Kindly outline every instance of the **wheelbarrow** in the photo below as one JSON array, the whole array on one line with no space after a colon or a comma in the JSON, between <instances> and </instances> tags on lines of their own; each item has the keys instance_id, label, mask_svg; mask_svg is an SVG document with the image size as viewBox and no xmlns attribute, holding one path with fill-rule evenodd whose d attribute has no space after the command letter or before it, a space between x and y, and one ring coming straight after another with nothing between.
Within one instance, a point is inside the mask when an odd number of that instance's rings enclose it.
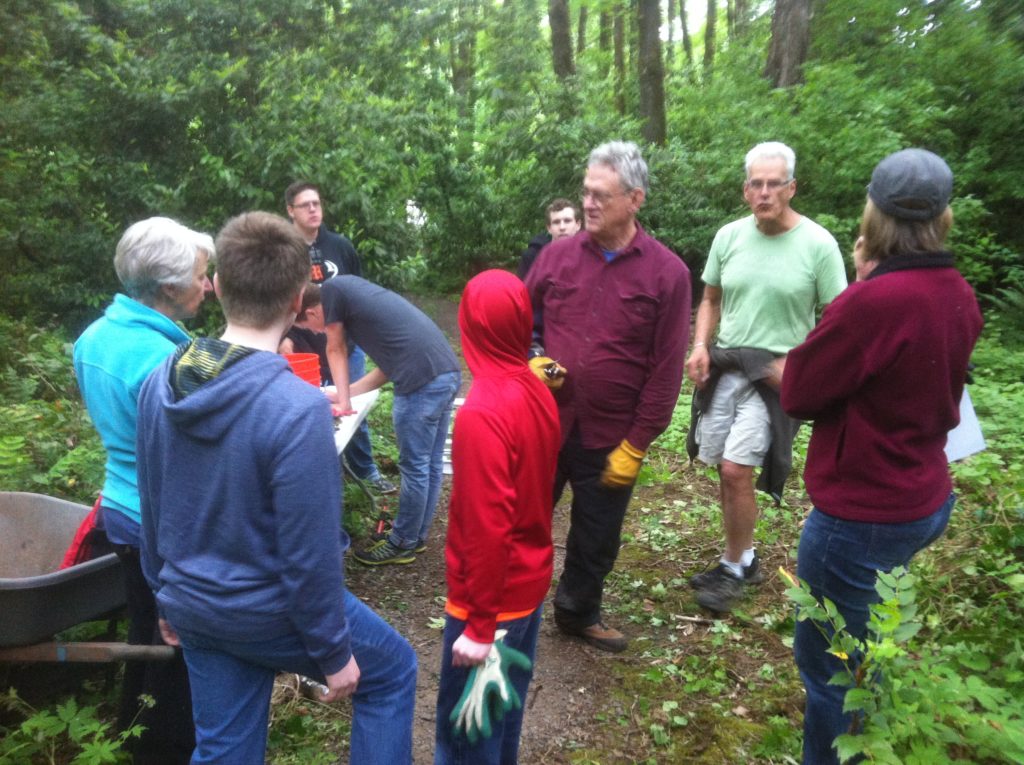
<instances>
[{"instance_id":1,"label":"wheelbarrow","mask_svg":"<svg viewBox=\"0 0 1024 765\"><path fill-rule=\"evenodd\" d=\"M145 646L114 642L55 642L54 635L83 622L112 618L124 609L126 599L121 563L115 554L108 554L58 571L65 551L90 508L67 501L33 493L0 492L0 661L19 662L104 662L128 660L163 660L172 657L175 650L169 646Z\"/></svg>"}]
</instances>

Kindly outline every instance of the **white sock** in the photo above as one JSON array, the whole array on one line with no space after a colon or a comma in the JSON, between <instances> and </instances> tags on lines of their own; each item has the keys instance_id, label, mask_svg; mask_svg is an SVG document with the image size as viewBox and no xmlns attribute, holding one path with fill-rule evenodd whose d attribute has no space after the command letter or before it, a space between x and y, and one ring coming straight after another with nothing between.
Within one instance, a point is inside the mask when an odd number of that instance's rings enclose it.
<instances>
[{"instance_id":1,"label":"white sock","mask_svg":"<svg viewBox=\"0 0 1024 765\"><path fill-rule=\"evenodd\" d=\"M723 556L720 561L737 579L744 579L744 574L742 564L737 562L733 562L726 560L724 556Z\"/></svg>"},{"instance_id":2,"label":"white sock","mask_svg":"<svg viewBox=\"0 0 1024 765\"><path fill-rule=\"evenodd\" d=\"M744 568L748 568L753 562L755 554L755 548L749 548L744 550L741 556L740 562Z\"/></svg>"}]
</instances>

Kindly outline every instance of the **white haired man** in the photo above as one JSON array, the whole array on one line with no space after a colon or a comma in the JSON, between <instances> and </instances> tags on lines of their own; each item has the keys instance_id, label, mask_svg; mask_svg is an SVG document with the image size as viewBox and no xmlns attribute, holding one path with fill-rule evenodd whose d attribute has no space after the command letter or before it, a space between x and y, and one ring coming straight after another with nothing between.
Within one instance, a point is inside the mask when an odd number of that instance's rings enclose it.
<instances>
[{"instance_id":1,"label":"white haired man","mask_svg":"<svg viewBox=\"0 0 1024 765\"><path fill-rule=\"evenodd\" d=\"M635 218L647 195L647 167L634 143L610 142L598 147L590 154L582 191L585 232L549 243L542 251L525 279L536 317L531 369L555 391L563 436L556 475L555 498L569 482L573 495L565 562L554 601L555 622L563 633L577 636L603 651L623 651L629 642L620 631L602 623L601 611L604 579L613 568L619 549L622 523L643 458L650 443L668 426L680 389L689 327L691 300L690 274L682 259L645 232Z\"/></svg>"},{"instance_id":2,"label":"white haired man","mask_svg":"<svg viewBox=\"0 0 1024 765\"><path fill-rule=\"evenodd\" d=\"M743 195L753 214L723 226L715 236L702 277L706 286L697 313L693 347L685 371L696 386L691 448L704 463L718 467L726 545L718 565L690 579L698 604L718 613L729 612L747 585L763 580L754 546L757 511L753 468L763 466L756 486L778 499L791 466L791 443L798 424L782 413L778 393L785 353L803 341L815 322L815 309L833 300L846 286L845 268L836 240L824 229L789 206L796 191L794 151L780 142L760 143L746 154Z\"/></svg>"}]
</instances>

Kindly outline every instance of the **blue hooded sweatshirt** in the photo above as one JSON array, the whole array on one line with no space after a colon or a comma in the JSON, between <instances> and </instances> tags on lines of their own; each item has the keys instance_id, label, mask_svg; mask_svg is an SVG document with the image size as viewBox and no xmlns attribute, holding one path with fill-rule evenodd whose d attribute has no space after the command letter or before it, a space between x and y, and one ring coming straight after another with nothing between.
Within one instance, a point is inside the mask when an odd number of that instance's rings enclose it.
<instances>
[{"instance_id":1,"label":"blue hooded sweatshirt","mask_svg":"<svg viewBox=\"0 0 1024 765\"><path fill-rule=\"evenodd\" d=\"M297 632L325 675L339 671L352 658L343 606L343 554L350 541L341 527L341 485L329 403L319 390L296 377L280 355L231 346L219 340L200 339L183 348L155 370L143 385L139 399L138 474L143 513L141 562L162 614L172 626L229 640L259 641ZM199 370L200 382L181 394L183 372Z\"/></svg>"}]
</instances>

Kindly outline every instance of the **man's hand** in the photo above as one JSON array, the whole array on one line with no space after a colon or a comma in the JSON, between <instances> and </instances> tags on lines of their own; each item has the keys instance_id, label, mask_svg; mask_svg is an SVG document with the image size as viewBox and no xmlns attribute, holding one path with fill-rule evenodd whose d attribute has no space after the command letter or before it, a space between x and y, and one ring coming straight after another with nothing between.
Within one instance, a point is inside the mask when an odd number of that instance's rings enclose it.
<instances>
[{"instance_id":1,"label":"man's hand","mask_svg":"<svg viewBox=\"0 0 1024 765\"><path fill-rule=\"evenodd\" d=\"M763 381L775 390L780 390L787 356L783 355L773 360L764 370L768 373Z\"/></svg>"},{"instance_id":2,"label":"man's hand","mask_svg":"<svg viewBox=\"0 0 1024 765\"><path fill-rule=\"evenodd\" d=\"M360 675L360 671L354 655L345 666L337 672L325 677L328 692L322 696L320 700L327 704L352 695L357 688Z\"/></svg>"},{"instance_id":3,"label":"man's hand","mask_svg":"<svg viewBox=\"0 0 1024 765\"><path fill-rule=\"evenodd\" d=\"M605 486L611 488L628 488L634 484L640 470L645 452L637 449L624 438L619 446L608 454L605 467L601 475L601 483Z\"/></svg>"},{"instance_id":4,"label":"man's hand","mask_svg":"<svg viewBox=\"0 0 1024 765\"><path fill-rule=\"evenodd\" d=\"M557 390L562 387L567 370L551 358L544 356L536 356L527 361L531 370L544 384L552 390Z\"/></svg>"},{"instance_id":5,"label":"man's hand","mask_svg":"<svg viewBox=\"0 0 1024 765\"><path fill-rule=\"evenodd\" d=\"M162 618L159 618L158 623L161 636L165 644L176 647L180 647L180 640L176 632L169 622Z\"/></svg>"},{"instance_id":6,"label":"man's hand","mask_svg":"<svg viewBox=\"0 0 1024 765\"><path fill-rule=\"evenodd\" d=\"M686 374L698 389L703 388L710 376L710 355L705 343L695 343L691 353L685 364Z\"/></svg>"},{"instance_id":7,"label":"man's hand","mask_svg":"<svg viewBox=\"0 0 1024 765\"><path fill-rule=\"evenodd\" d=\"M472 640L463 633L454 643L452 647L452 664L457 667L482 665L491 651L492 642L482 643Z\"/></svg>"}]
</instances>

